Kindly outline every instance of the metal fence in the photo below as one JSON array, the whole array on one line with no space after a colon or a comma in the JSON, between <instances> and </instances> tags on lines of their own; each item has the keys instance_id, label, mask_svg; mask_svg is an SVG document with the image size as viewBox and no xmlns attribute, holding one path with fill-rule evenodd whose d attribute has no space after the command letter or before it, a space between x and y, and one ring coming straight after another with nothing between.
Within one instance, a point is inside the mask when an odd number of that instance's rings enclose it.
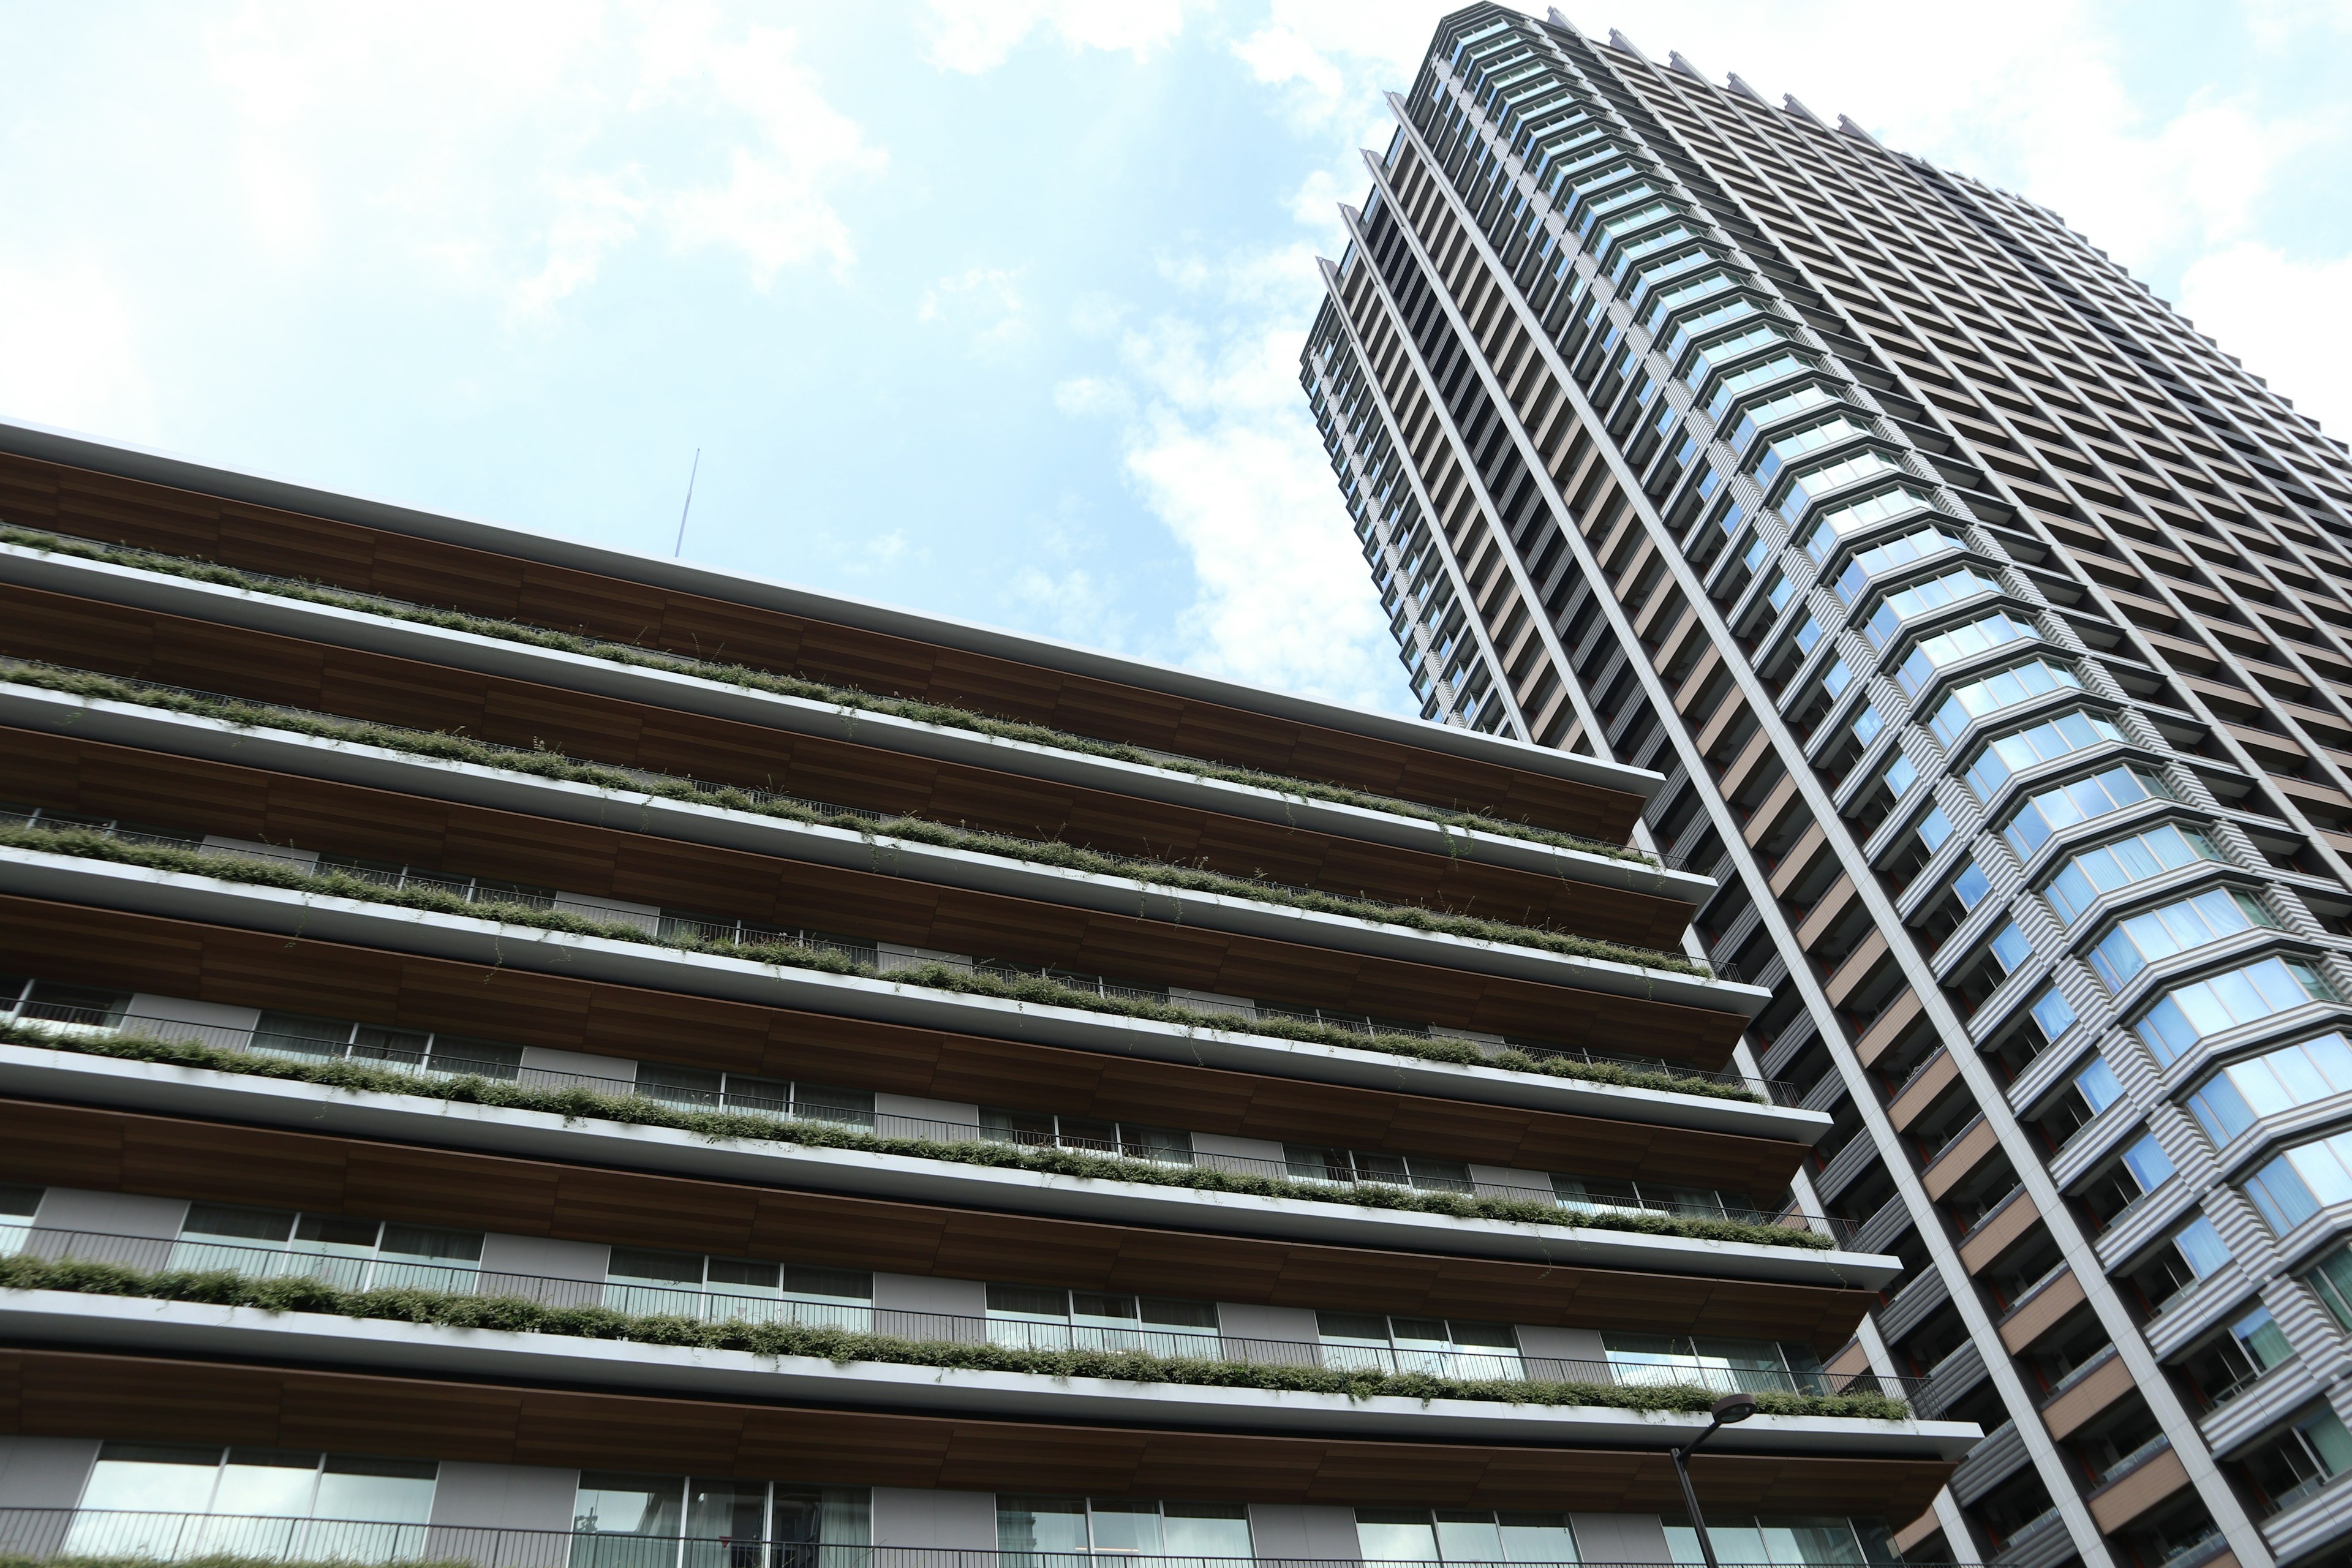
<instances>
[{"instance_id":1,"label":"metal fence","mask_svg":"<svg viewBox=\"0 0 2352 1568\"><path fill-rule=\"evenodd\" d=\"M0 1557L41 1562L188 1562L206 1559L288 1563L436 1563L478 1568L1367 1568L1363 1559L1176 1556L1118 1552L1014 1551L822 1543L716 1535L669 1535L119 1510L0 1508ZM1381 1563L1378 1568L1660 1568L1659 1564L1484 1563ZM1725 1563L1719 1568L1794 1568L1788 1564Z\"/></svg>"},{"instance_id":2,"label":"metal fence","mask_svg":"<svg viewBox=\"0 0 2352 1568\"><path fill-rule=\"evenodd\" d=\"M692 1287L624 1277L589 1279L485 1270L473 1261L426 1259L315 1243L254 1245L200 1237L136 1237L33 1226L0 1226L0 1250L50 1260L112 1264L140 1271L225 1270L255 1279L311 1278L341 1289L406 1289L524 1300L549 1308L601 1307L629 1314L835 1329L940 1346L992 1345L1018 1351L1135 1352L1160 1358L1431 1376L1467 1381L1537 1381L1811 1395L1873 1393L1917 1404L1925 1380L1813 1370L1742 1368L1672 1357L1587 1361L1522 1355L1516 1349L1285 1341L1227 1335L1209 1327L1133 1321L1124 1323L1052 1321L907 1310L840 1298L820 1299L741 1286Z\"/></svg>"}]
</instances>

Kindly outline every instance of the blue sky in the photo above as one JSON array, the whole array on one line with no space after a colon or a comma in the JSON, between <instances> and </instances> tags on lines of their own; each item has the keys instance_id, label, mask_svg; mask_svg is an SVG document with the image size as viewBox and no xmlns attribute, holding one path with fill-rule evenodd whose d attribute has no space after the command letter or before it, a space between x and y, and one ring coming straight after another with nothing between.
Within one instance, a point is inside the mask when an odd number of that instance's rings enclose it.
<instances>
[{"instance_id":1,"label":"blue sky","mask_svg":"<svg viewBox=\"0 0 2352 1568\"><path fill-rule=\"evenodd\" d=\"M342 489L667 554L696 448L702 452L686 553L721 565L1402 711L1403 686L1295 381L1295 357L1318 298L1312 257L1337 252L1333 203L1362 196L1359 146L1386 143L1383 87L1402 88L1443 5L1394 0L871 0L863 5L674 4L71 5L16 2L0 26L0 412ZM2352 355L2352 0L2176 5L1991 0L1961 11L1821 0L1646 0L1605 10L1580 1L1572 19L1864 122L1887 142L2014 188L2059 211L2338 434L2352 434L2341 368Z\"/></svg>"}]
</instances>

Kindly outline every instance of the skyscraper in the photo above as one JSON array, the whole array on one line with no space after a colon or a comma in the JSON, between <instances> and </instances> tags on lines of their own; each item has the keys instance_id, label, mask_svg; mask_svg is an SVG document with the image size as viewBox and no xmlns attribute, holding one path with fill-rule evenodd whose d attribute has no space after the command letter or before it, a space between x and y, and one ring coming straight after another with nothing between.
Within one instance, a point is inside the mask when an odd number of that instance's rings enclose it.
<instances>
[{"instance_id":1,"label":"skyscraper","mask_svg":"<svg viewBox=\"0 0 2352 1568\"><path fill-rule=\"evenodd\" d=\"M2343 449L2059 219L2029 201L1885 148L1862 129L1570 26L1477 5L1444 20L1398 116L1304 353L1303 375L1424 717L1665 773L1643 822L1671 864L1717 879L1690 940L1770 994L1738 1058L1836 1118L1796 1189L1909 1268L1845 1353L1881 1371L1928 1376L1944 1408L1992 1434L1897 1539L1904 1547L2023 1565L2307 1562L2352 1536L2352 1052L2344 1035L2352 984L2352 470Z\"/></svg>"},{"instance_id":2,"label":"skyscraper","mask_svg":"<svg viewBox=\"0 0 2352 1568\"><path fill-rule=\"evenodd\" d=\"M1836 1357L1899 1264L1785 1194L1830 1119L1727 1063L1767 994L1669 951L1714 886L1623 847L1660 775L1584 755L1285 697L1100 653L17 426L0 424L0 1557L604 1568L1198 1568L1698 1563L1671 1448L1700 1438L1720 1397L1759 1405L1691 1458L1722 1562L1864 1568L1943 1485L1979 1429L1914 1415L1912 1385Z\"/></svg>"}]
</instances>

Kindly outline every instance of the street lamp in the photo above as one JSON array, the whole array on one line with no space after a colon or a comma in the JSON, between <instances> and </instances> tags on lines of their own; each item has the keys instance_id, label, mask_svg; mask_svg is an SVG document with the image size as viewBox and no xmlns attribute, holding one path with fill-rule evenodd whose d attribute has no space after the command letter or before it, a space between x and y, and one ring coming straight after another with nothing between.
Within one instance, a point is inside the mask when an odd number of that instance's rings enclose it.
<instances>
[{"instance_id":1,"label":"street lamp","mask_svg":"<svg viewBox=\"0 0 2352 1568\"><path fill-rule=\"evenodd\" d=\"M1712 1406L1710 1426L1689 1442L1669 1450L1706 1568L1719 1568L1686 1466L1686 1458L1724 1426L1742 1422L1757 1413L1758 1402L1751 1394L1737 1393L1719 1398Z\"/></svg>"}]
</instances>

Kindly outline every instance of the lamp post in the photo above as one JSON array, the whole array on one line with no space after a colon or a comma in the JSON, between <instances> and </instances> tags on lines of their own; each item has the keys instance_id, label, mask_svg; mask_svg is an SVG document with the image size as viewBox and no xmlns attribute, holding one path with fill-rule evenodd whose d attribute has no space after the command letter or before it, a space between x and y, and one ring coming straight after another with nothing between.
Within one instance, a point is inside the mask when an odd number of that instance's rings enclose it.
<instances>
[{"instance_id":1,"label":"lamp post","mask_svg":"<svg viewBox=\"0 0 2352 1568\"><path fill-rule=\"evenodd\" d=\"M1717 1400L1712 1407L1710 1426L1689 1442L1670 1449L1670 1456L1682 1490L1706 1568L1719 1568L1686 1466L1687 1458L1724 1426L1742 1422L1757 1413L1758 1404L1752 1394L1731 1394Z\"/></svg>"}]
</instances>

